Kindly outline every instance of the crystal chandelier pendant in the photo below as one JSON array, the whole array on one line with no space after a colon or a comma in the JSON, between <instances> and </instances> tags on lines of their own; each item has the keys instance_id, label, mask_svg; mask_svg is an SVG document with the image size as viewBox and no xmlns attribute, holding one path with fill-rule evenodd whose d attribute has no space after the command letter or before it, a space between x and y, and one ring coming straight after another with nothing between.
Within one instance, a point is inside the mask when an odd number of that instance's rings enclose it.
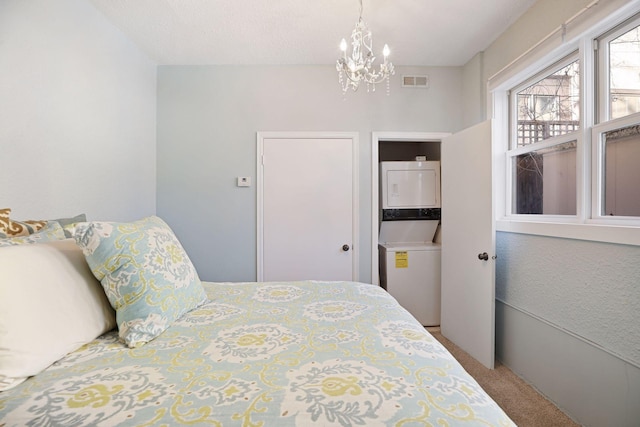
<instances>
[{"instance_id":1,"label":"crystal chandelier pendant","mask_svg":"<svg viewBox=\"0 0 640 427\"><path fill-rule=\"evenodd\" d=\"M376 58L373 53L373 45L371 32L367 27L362 18L362 0L360 0L360 16L351 35L351 53L347 52L347 41L343 38L340 44L340 49L343 55L337 60L336 67L338 74L338 79L344 95L350 87L353 91L357 90L361 82L367 83L367 91L375 91L376 84L387 81L387 93L389 93L389 77L394 74L394 68L392 63L388 59L390 52L389 46L385 44L383 50L383 62L376 71L374 64Z\"/></svg>"}]
</instances>

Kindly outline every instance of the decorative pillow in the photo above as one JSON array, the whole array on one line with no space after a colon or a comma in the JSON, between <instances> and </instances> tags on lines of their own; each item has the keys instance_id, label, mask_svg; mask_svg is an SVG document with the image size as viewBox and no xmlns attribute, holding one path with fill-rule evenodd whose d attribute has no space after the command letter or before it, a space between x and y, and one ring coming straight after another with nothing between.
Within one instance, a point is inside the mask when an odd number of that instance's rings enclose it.
<instances>
[{"instance_id":1,"label":"decorative pillow","mask_svg":"<svg viewBox=\"0 0 640 427\"><path fill-rule=\"evenodd\" d=\"M75 228L74 238L83 251L92 272L100 281L111 304L115 310L120 339L130 347L136 347L145 344L162 333L178 318L206 302L206 295L196 271L185 251L168 225L158 217L152 216L130 223L96 222L78 223Z\"/></svg>"},{"instance_id":2,"label":"decorative pillow","mask_svg":"<svg viewBox=\"0 0 640 427\"><path fill-rule=\"evenodd\" d=\"M27 236L43 228L47 225L47 221L36 221L32 220L24 221L15 221L10 219L11 208L0 209L0 238L4 238L22 236Z\"/></svg>"},{"instance_id":3,"label":"decorative pillow","mask_svg":"<svg viewBox=\"0 0 640 427\"><path fill-rule=\"evenodd\" d=\"M2 208L4 209L0 209L0 233L4 234L6 235L9 225L11 209L9 208Z\"/></svg>"},{"instance_id":4,"label":"decorative pillow","mask_svg":"<svg viewBox=\"0 0 640 427\"><path fill-rule=\"evenodd\" d=\"M0 248L0 391L6 390L37 374L57 360L115 327L115 316L100 284L91 273L81 250L71 238L42 244L20 245Z\"/></svg>"},{"instance_id":5,"label":"decorative pillow","mask_svg":"<svg viewBox=\"0 0 640 427\"><path fill-rule=\"evenodd\" d=\"M29 235L7 238L0 238L0 247L8 246L12 246L33 243L40 243L58 240L62 240L66 238L65 234L60 224L54 221L49 221L44 228L39 231Z\"/></svg>"},{"instance_id":6,"label":"decorative pillow","mask_svg":"<svg viewBox=\"0 0 640 427\"><path fill-rule=\"evenodd\" d=\"M52 220L59 223L63 229L66 237L72 237L72 233L68 227L70 227L77 223L86 222L86 214L80 214L76 216L68 218L60 218Z\"/></svg>"}]
</instances>

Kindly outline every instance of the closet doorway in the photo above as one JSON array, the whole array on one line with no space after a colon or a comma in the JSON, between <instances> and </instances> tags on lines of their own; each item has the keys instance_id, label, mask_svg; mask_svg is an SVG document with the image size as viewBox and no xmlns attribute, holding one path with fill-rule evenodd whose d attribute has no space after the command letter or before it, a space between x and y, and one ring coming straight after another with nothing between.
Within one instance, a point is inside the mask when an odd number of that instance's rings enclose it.
<instances>
[{"instance_id":1,"label":"closet doorway","mask_svg":"<svg viewBox=\"0 0 640 427\"><path fill-rule=\"evenodd\" d=\"M405 158L411 151L406 145L418 143L421 148L416 151L416 155L422 154L427 156L429 160L440 160L440 150L439 145L443 138L450 135L450 133L422 132L372 132L372 147L371 182L372 192L371 196L372 226L371 230L372 242L370 254L371 258L371 283L379 286L379 273L378 242L380 222L380 189L379 162L385 160L416 160L409 158Z\"/></svg>"}]
</instances>

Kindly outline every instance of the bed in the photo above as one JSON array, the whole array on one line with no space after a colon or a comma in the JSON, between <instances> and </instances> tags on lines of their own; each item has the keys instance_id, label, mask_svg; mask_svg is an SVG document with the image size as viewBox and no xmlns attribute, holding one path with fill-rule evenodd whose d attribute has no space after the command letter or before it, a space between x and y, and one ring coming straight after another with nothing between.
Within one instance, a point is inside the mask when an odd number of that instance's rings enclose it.
<instances>
[{"instance_id":1,"label":"bed","mask_svg":"<svg viewBox=\"0 0 640 427\"><path fill-rule=\"evenodd\" d=\"M382 288L365 283L305 281L300 282L230 283L199 282L207 297L177 317L148 341L125 344L118 308L114 310L116 327L107 321L97 329L110 329L57 359L42 370L0 393L0 426L156 426L202 425L223 426L432 426L460 425L481 426L509 426L514 424L444 347ZM73 249L78 242L68 238L60 243L32 242L28 249L0 250L0 265L4 255L34 256L36 249L65 248L75 270L90 267L95 275L95 266ZM99 308L105 304L102 295L93 296ZM107 317L110 310L91 310Z\"/></svg>"}]
</instances>

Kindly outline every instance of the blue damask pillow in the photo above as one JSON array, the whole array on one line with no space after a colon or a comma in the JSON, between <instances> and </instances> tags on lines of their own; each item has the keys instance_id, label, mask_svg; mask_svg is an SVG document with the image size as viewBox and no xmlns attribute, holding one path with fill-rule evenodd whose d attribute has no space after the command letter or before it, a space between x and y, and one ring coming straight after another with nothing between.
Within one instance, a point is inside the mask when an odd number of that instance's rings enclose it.
<instances>
[{"instance_id":1,"label":"blue damask pillow","mask_svg":"<svg viewBox=\"0 0 640 427\"><path fill-rule=\"evenodd\" d=\"M182 246L168 225L158 217L152 216L130 223L94 222L78 223L72 235L81 248L92 272L101 283L112 306L115 310L120 339L130 347L141 346L161 334L178 318L206 302L206 295L196 271Z\"/></svg>"}]
</instances>

